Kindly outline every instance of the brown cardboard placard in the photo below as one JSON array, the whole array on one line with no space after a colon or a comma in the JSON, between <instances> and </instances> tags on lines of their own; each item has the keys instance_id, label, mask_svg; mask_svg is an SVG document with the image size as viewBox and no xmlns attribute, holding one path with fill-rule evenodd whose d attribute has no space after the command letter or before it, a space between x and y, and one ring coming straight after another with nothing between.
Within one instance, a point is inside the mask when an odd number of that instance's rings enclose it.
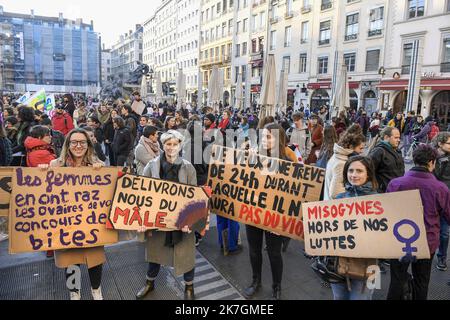
<instances>
[{"instance_id":1,"label":"brown cardboard placard","mask_svg":"<svg viewBox=\"0 0 450 320\"><path fill-rule=\"evenodd\" d=\"M12 175L14 171L15 167L1 167L0 170L0 217L4 217L9 215L9 211L11 195L11 191Z\"/></svg>"},{"instance_id":2,"label":"brown cardboard placard","mask_svg":"<svg viewBox=\"0 0 450 320\"><path fill-rule=\"evenodd\" d=\"M109 217L108 228L112 228L118 230L139 230L142 226L147 230L171 231L180 230L185 226L189 226L191 230L201 232L206 228L209 211L209 197L208 192L201 187L187 185L151 178L126 174L118 178L118 180Z\"/></svg>"},{"instance_id":3,"label":"brown cardboard placard","mask_svg":"<svg viewBox=\"0 0 450 320\"><path fill-rule=\"evenodd\" d=\"M212 188L213 195L211 200L212 212L235 221L253 226L294 239L303 240L303 224L301 220L301 204L306 201L319 201L325 174L323 169L304 165L259 155L245 150L237 150L214 145L212 149L211 161L208 180L208 185Z\"/></svg>"},{"instance_id":4,"label":"brown cardboard placard","mask_svg":"<svg viewBox=\"0 0 450 320\"><path fill-rule=\"evenodd\" d=\"M143 111L144 111L146 106L145 105L143 101L134 101L132 105L131 106L132 110L139 115L142 115Z\"/></svg>"},{"instance_id":5,"label":"brown cardboard placard","mask_svg":"<svg viewBox=\"0 0 450 320\"><path fill-rule=\"evenodd\" d=\"M307 254L314 256L335 256L359 258L401 259L408 254L419 259L430 259L430 254L426 234L423 215L423 208L419 190L383 194L329 201L303 204L303 216L305 232L305 247Z\"/></svg>"},{"instance_id":6,"label":"brown cardboard placard","mask_svg":"<svg viewBox=\"0 0 450 320\"><path fill-rule=\"evenodd\" d=\"M12 190L10 212L10 254L20 253L63 249L96 247L118 242L117 231L107 230L106 223L118 174L117 168L103 168L99 170L84 167L82 168L51 168L46 171L36 168L17 168L12 177Z\"/></svg>"}]
</instances>

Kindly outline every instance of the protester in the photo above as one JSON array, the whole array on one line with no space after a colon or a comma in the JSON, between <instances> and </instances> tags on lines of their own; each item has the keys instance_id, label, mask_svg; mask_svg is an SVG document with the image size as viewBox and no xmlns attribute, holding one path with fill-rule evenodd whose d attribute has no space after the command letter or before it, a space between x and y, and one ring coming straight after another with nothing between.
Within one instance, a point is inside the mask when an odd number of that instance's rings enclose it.
<instances>
[{"instance_id":1,"label":"protester","mask_svg":"<svg viewBox=\"0 0 450 320\"><path fill-rule=\"evenodd\" d=\"M312 115L310 121L310 127L312 146L311 150L307 159L305 163L308 164L312 165L316 163L318 154L320 151L323 141L323 127L319 122L319 116L315 115Z\"/></svg>"},{"instance_id":2,"label":"protester","mask_svg":"<svg viewBox=\"0 0 450 320\"><path fill-rule=\"evenodd\" d=\"M281 300L281 288L283 268L282 249L283 237L267 231L246 224L247 237L249 248L250 260L252 268L252 284L243 291L246 298L251 298L259 291L262 283L262 251L263 239L265 236L272 274L272 299ZM260 146L260 152L264 154L284 160L288 160L285 152L284 143L287 139L286 134L279 124L267 124L263 130L262 138L262 142Z\"/></svg>"},{"instance_id":3,"label":"protester","mask_svg":"<svg viewBox=\"0 0 450 320\"><path fill-rule=\"evenodd\" d=\"M154 290L154 283L162 265L174 267L176 275L184 274L185 288L185 292L184 296L185 300L195 300L194 289L195 263L195 236L186 225L182 230L170 232L152 231L147 232L146 253L146 259L149 264L146 285L137 294L137 299L142 299L150 292ZM179 155L184 138L178 131L170 130L161 136L161 142L163 146L163 151L159 156L148 163L143 172L143 176L196 186L197 182L195 170L191 163L186 160L182 159ZM146 231L144 227L139 230L141 233Z\"/></svg>"},{"instance_id":4,"label":"protester","mask_svg":"<svg viewBox=\"0 0 450 320\"><path fill-rule=\"evenodd\" d=\"M394 127L398 129L401 135L403 133L405 125L405 121L403 118L403 114L400 112L398 112L395 118L389 121L388 124L389 127Z\"/></svg>"},{"instance_id":5,"label":"protester","mask_svg":"<svg viewBox=\"0 0 450 320\"><path fill-rule=\"evenodd\" d=\"M441 133L434 139L433 144L438 153L438 156L435 169L433 173L438 180L446 184L450 190L450 133L448 132ZM441 216L440 225L440 242L439 249L437 253L438 262L437 263L436 268L441 271L447 271L447 256L449 241L449 225L445 219Z\"/></svg>"},{"instance_id":6,"label":"protester","mask_svg":"<svg viewBox=\"0 0 450 320\"><path fill-rule=\"evenodd\" d=\"M101 144L102 146L104 139L104 135L103 130L101 126L101 122L99 120L96 116L89 116L87 120L86 125L94 129L95 137L100 146Z\"/></svg>"},{"instance_id":7,"label":"protester","mask_svg":"<svg viewBox=\"0 0 450 320\"><path fill-rule=\"evenodd\" d=\"M118 117L118 113L116 109L112 109L110 113L110 116L106 123L103 126L103 130L105 141L104 140L106 152L107 156L108 154L109 161L109 165L112 166L116 166L116 161L114 157L114 153L112 145L114 139L115 131L113 121L114 117Z\"/></svg>"},{"instance_id":8,"label":"protester","mask_svg":"<svg viewBox=\"0 0 450 320\"><path fill-rule=\"evenodd\" d=\"M150 161L154 159L160 155L160 146L158 142L158 129L153 126L147 126L143 129L143 133L138 144L135 149L135 159L137 171L137 175L142 175L145 168Z\"/></svg>"},{"instance_id":9,"label":"protester","mask_svg":"<svg viewBox=\"0 0 450 320\"><path fill-rule=\"evenodd\" d=\"M61 132L65 137L74 127L73 121L69 113L67 113L62 105L57 105L55 111L56 111L52 118L52 127L56 130Z\"/></svg>"},{"instance_id":10,"label":"protester","mask_svg":"<svg viewBox=\"0 0 450 320\"><path fill-rule=\"evenodd\" d=\"M50 131L51 139L51 145L55 151L56 157L60 156L65 139L64 135L60 132L55 130L53 130L52 122L51 121L48 117L45 117L41 120L40 125L46 126Z\"/></svg>"},{"instance_id":11,"label":"protester","mask_svg":"<svg viewBox=\"0 0 450 320\"><path fill-rule=\"evenodd\" d=\"M139 141L143 133L144 128L148 125L149 125L149 117L146 115L144 115L140 117L139 123L137 131L137 138Z\"/></svg>"},{"instance_id":12,"label":"protester","mask_svg":"<svg viewBox=\"0 0 450 320\"><path fill-rule=\"evenodd\" d=\"M75 109L76 109L73 96L70 94L65 94L63 97L64 106L64 110L73 118Z\"/></svg>"},{"instance_id":13,"label":"protester","mask_svg":"<svg viewBox=\"0 0 450 320\"><path fill-rule=\"evenodd\" d=\"M50 164L50 162L56 159L56 155L51 145L51 139L50 128L40 125L36 125L31 129L30 136L25 139L24 145L27 150L27 167L37 167L42 164Z\"/></svg>"},{"instance_id":14,"label":"protester","mask_svg":"<svg viewBox=\"0 0 450 320\"><path fill-rule=\"evenodd\" d=\"M428 145L419 145L417 149L413 152L413 159L415 167L410 170L404 177L393 179L389 184L387 188L387 193L411 190L419 190L421 197L423 206L425 227L427 235L427 240L431 256L431 259L419 259L411 261L407 259L395 260L390 260L391 279L388 296L388 300L401 300L403 296L405 286L408 280L408 269L411 264L412 268L412 274L413 300L427 300L429 283L430 279L432 262L439 245L440 230L441 226L440 224L441 218L446 220L448 225L450 222L450 193L446 184L437 180L433 173L438 155L437 151Z\"/></svg>"},{"instance_id":15,"label":"protester","mask_svg":"<svg viewBox=\"0 0 450 320\"><path fill-rule=\"evenodd\" d=\"M66 272L66 279L73 275L68 273L69 266L87 264L91 287L91 292L94 300L103 300L101 288L101 283L103 264L106 260L104 246L99 246L101 247L58 250L55 251L55 263L58 268L65 268ZM50 163L50 167L92 167L97 170L105 165L95 156L94 147L89 137L87 132L83 129L78 128L73 130L67 135L63 148L61 156ZM70 300L81 300L81 292L78 288L70 290ZM44 170L48 169L48 164L39 166Z\"/></svg>"},{"instance_id":16,"label":"protester","mask_svg":"<svg viewBox=\"0 0 450 320\"><path fill-rule=\"evenodd\" d=\"M378 185L378 193L385 193L388 185L391 180L404 175L405 171L405 165L401 153L398 148L400 144L400 131L394 127L387 127L380 133L379 137L382 141L377 142L376 146L370 151L369 156L372 160L375 168Z\"/></svg>"},{"instance_id":17,"label":"protester","mask_svg":"<svg viewBox=\"0 0 450 320\"><path fill-rule=\"evenodd\" d=\"M31 128L35 125L34 120L34 109L30 107L22 106L18 108L18 115L17 117L19 121L19 126L17 135L16 144L13 148L12 153L13 151L13 161L12 166L26 166L26 149L24 145L24 142L31 132ZM14 158L14 154L21 154L18 156Z\"/></svg>"},{"instance_id":18,"label":"protester","mask_svg":"<svg viewBox=\"0 0 450 320\"><path fill-rule=\"evenodd\" d=\"M176 122L174 117L168 116L165 121L164 126L164 128L166 132L172 130L177 130Z\"/></svg>"},{"instance_id":19,"label":"protester","mask_svg":"<svg viewBox=\"0 0 450 320\"><path fill-rule=\"evenodd\" d=\"M331 200L336 198L338 194L345 192L345 187L343 177L344 167L346 163L352 155L361 155L365 146L365 136L360 133L358 134L354 134L347 132L341 138L338 143L334 145L334 153L328 162L326 169L324 189L324 200Z\"/></svg>"},{"instance_id":20,"label":"protester","mask_svg":"<svg viewBox=\"0 0 450 320\"><path fill-rule=\"evenodd\" d=\"M118 117L113 118L113 126L115 131L113 140L112 147L114 154L115 165L123 167L127 161L129 154L133 147L133 136L129 128L125 126L125 122L122 117L116 116ZM127 164L130 165L130 163Z\"/></svg>"},{"instance_id":21,"label":"protester","mask_svg":"<svg viewBox=\"0 0 450 320\"><path fill-rule=\"evenodd\" d=\"M377 185L374 168L370 158L361 156L354 156L345 163L343 170L343 180L345 187L345 192L341 193L336 196L336 199L342 199L367 196L376 194ZM342 283L335 283L331 284L333 292L334 300L372 300L373 290L366 287L367 277L363 279L348 276L346 282ZM355 265L361 265L363 270L367 269L366 265L370 265L369 261L375 260L373 259L351 259L355 269L359 269ZM372 262L376 265L376 260Z\"/></svg>"},{"instance_id":22,"label":"protester","mask_svg":"<svg viewBox=\"0 0 450 320\"><path fill-rule=\"evenodd\" d=\"M304 121L304 114L300 112L301 113L296 113L292 115L292 118L294 123L294 127L288 130L286 133L290 143L296 145L299 149L302 158L307 159L311 153L312 143L310 131L308 127Z\"/></svg>"},{"instance_id":23,"label":"protester","mask_svg":"<svg viewBox=\"0 0 450 320\"><path fill-rule=\"evenodd\" d=\"M11 164L12 160L12 154L13 156L12 149L12 144L10 140L8 138L5 130L2 123L0 121L0 167L3 166L8 166Z\"/></svg>"},{"instance_id":24,"label":"protester","mask_svg":"<svg viewBox=\"0 0 450 320\"><path fill-rule=\"evenodd\" d=\"M102 146L98 141L95 135L95 129L89 126L84 126L83 128L88 134L94 146L95 153L97 157L97 158L103 162L106 160L106 156L103 151Z\"/></svg>"},{"instance_id":25,"label":"protester","mask_svg":"<svg viewBox=\"0 0 450 320\"><path fill-rule=\"evenodd\" d=\"M326 169L329 160L330 160L334 153L334 145L338 142L338 138L337 133L334 127L330 125L327 125L324 130L324 136L323 143L321 147L316 165L318 167Z\"/></svg>"}]
</instances>

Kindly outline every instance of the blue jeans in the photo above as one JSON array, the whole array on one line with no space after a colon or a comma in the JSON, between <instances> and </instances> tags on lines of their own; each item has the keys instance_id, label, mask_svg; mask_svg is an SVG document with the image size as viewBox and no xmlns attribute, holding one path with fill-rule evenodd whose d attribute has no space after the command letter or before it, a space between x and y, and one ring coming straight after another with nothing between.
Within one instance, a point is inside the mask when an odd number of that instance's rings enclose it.
<instances>
[{"instance_id":1,"label":"blue jeans","mask_svg":"<svg viewBox=\"0 0 450 320\"><path fill-rule=\"evenodd\" d=\"M219 216L217 216L217 222L218 238L219 244L221 247L223 246L222 231L226 229L228 229L228 245L229 251L234 251L237 249L239 233L240 227L238 222Z\"/></svg>"},{"instance_id":2,"label":"blue jeans","mask_svg":"<svg viewBox=\"0 0 450 320\"><path fill-rule=\"evenodd\" d=\"M447 254L449 242L449 226L446 220L442 217L441 216L440 223L440 242L439 249L437 254L438 258L442 258L446 259L447 258Z\"/></svg>"},{"instance_id":3,"label":"blue jeans","mask_svg":"<svg viewBox=\"0 0 450 320\"><path fill-rule=\"evenodd\" d=\"M351 291L348 290L346 283L331 284L332 289L334 298L334 300L372 300L373 290L369 290L366 285L366 281L356 280L351 279L350 281L351 287Z\"/></svg>"}]
</instances>

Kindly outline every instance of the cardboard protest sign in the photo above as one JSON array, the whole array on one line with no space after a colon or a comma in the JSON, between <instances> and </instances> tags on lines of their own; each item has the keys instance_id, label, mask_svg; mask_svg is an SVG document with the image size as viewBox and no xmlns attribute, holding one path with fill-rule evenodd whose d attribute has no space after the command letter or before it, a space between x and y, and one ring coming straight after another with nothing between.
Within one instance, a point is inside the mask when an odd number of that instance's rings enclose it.
<instances>
[{"instance_id":1,"label":"cardboard protest sign","mask_svg":"<svg viewBox=\"0 0 450 320\"><path fill-rule=\"evenodd\" d=\"M303 204L303 213L305 233L305 249L308 254L314 256L337 256L357 258L399 259L405 256L411 256L420 259L429 259L430 255L424 223L422 203L419 190L384 194L330 201Z\"/></svg>"},{"instance_id":2,"label":"cardboard protest sign","mask_svg":"<svg viewBox=\"0 0 450 320\"><path fill-rule=\"evenodd\" d=\"M325 174L323 169L299 164L255 154L245 150L236 150L214 145L212 151L208 183L212 190L212 212L235 221L250 225L291 238L301 240L303 239L303 224L301 220L301 206L303 202L319 200Z\"/></svg>"},{"instance_id":3,"label":"cardboard protest sign","mask_svg":"<svg viewBox=\"0 0 450 320\"><path fill-rule=\"evenodd\" d=\"M143 101L134 101L131 107L133 111L139 115L142 115L143 111L144 111L146 106L145 105Z\"/></svg>"},{"instance_id":4,"label":"cardboard protest sign","mask_svg":"<svg viewBox=\"0 0 450 320\"><path fill-rule=\"evenodd\" d=\"M117 230L137 230L144 226L147 230L152 230L169 231L180 230L185 226L189 226L191 230L200 232L205 229L209 212L209 203L210 193L204 188L181 184L140 176L135 176L127 174L119 178L117 184L109 217L109 221L108 228L113 228Z\"/></svg>"},{"instance_id":5,"label":"cardboard protest sign","mask_svg":"<svg viewBox=\"0 0 450 320\"><path fill-rule=\"evenodd\" d=\"M12 176L14 169L13 167L3 167L1 168L0 169L0 217L3 216L8 216L9 212L11 193L11 188Z\"/></svg>"},{"instance_id":6,"label":"cardboard protest sign","mask_svg":"<svg viewBox=\"0 0 450 320\"><path fill-rule=\"evenodd\" d=\"M118 242L117 231L108 230L105 226L112 201L113 194L118 174L117 168L103 168L99 170L83 167L85 168L52 168L46 171L35 168L17 168L12 177L12 190L10 212L10 254L63 249L95 247Z\"/></svg>"}]
</instances>

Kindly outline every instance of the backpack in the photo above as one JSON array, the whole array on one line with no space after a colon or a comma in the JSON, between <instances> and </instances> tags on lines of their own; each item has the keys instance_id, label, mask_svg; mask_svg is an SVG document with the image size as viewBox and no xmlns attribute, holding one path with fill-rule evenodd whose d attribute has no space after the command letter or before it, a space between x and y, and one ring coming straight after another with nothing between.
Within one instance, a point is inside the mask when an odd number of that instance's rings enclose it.
<instances>
[{"instance_id":1,"label":"backpack","mask_svg":"<svg viewBox=\"0 0 450 320\"><path fill-rule=\"evenodd\" d=\"M430 132L428 134L428 140L430 141L434 139L440 132L440 131L439 127L435 124L432 124Z\"/></svg>"}]
</instances>

